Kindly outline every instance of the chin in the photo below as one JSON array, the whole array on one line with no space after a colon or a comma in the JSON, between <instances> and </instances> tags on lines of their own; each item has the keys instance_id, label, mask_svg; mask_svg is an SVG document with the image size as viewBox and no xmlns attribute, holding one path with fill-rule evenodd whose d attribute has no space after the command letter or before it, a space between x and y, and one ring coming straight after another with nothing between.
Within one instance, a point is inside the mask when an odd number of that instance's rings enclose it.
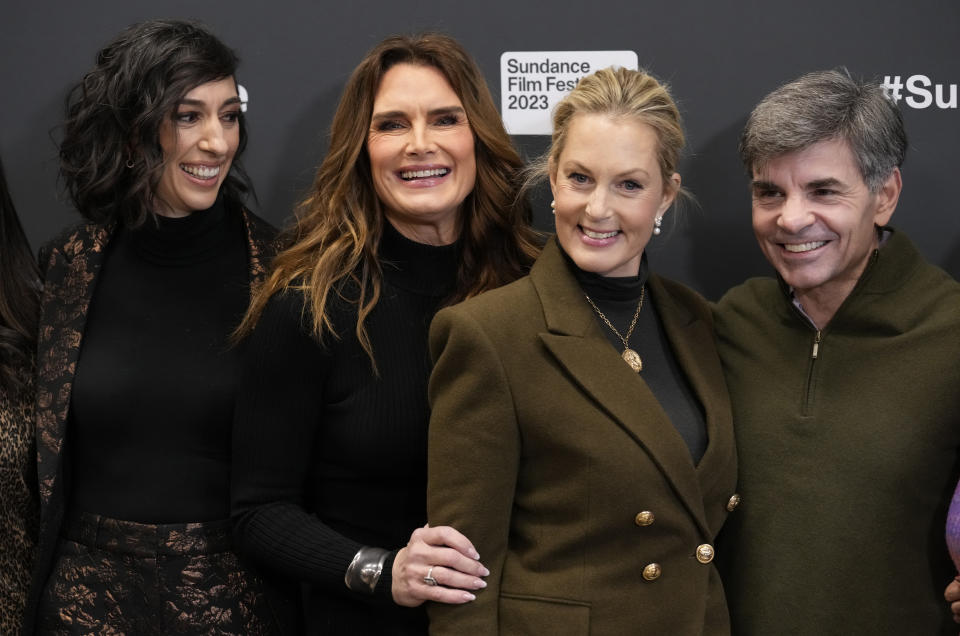
<instances>
[{"instance_id":1,"label":"chin","mask_svg":"<svg viewBox=\"0 0 960 636\"><path fill-rule=\"evenodd\" d=\"M217 198L217 194L212 196L198 198L189 202L189 207L192 212L205 210L213 206Z\"/></svg>"}]
</instances>

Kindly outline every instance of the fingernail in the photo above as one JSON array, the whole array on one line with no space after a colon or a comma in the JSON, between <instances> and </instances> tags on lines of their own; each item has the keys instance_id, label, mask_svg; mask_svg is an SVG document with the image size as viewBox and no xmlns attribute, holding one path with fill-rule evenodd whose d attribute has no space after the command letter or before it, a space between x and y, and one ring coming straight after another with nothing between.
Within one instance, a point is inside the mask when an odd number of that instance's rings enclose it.
<instances>
[{"instance_id":1,"label":"fingernail","mask_svg":"<svg viewBox=\"0 0 960 636\"><path fill-rule=\"evenodd\" d=\"M476 599L476 595L466 592L463 594L463 598L467 601L472 601Z\"/></svg>"},{"instance_id":2,"label":"fingernail","mask_svg":"<svg viewBox=\"0 0 960 636\"><path fill-rule=\"evenodd\" d=\"M482 576L487 576L491 573L490 572L485 566L482 571Z\"/></svg>"},{"instance_id":3,"label":"fingernail","mask_svg":"<svg viewBox=\"0 0 960 636\"><path fill-rule=\"evenodd\" d=\"M471 557L476 560L479 560L479 556L478 552L474 549L472 550L471 551Z\"/></svg>"},{"instance_id":4,"label":"fingernail","mask_svg":"<svg viewBox=\"0 0 960 636\"><path fill-rule=\"evenodd\" d=\"M487 585L487 583L481 579L475 579L474 584L475 587L480 588L485 588Z\"/></svg>"}]
</instances>

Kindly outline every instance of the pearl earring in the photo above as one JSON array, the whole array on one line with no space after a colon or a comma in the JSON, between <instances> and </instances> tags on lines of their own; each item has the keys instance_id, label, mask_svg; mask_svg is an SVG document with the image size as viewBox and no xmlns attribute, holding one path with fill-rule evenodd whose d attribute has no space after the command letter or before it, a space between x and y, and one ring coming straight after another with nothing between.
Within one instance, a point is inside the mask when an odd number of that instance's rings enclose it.
<instances>
[{"instance_id":1,"label":"pearl earring","mask_svg":"<svg viewBox=\"0 0 960 636\"><path fill-rule=\"evenodd\" d=\"M653 235L658 236L661 234L661 230L662 220L663 219L662 215L655 216L655 226L653 230Z\"/></svg>"}]
</instances>

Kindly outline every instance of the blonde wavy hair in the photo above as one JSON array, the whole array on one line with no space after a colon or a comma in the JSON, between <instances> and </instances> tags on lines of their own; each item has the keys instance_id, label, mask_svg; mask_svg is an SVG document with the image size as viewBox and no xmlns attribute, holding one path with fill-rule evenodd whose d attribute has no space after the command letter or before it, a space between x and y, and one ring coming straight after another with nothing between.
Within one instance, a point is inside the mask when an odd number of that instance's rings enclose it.
<instances>
[{"instance_id":1,"label":"blonde wavy hair","mask_svg":"<svg viewBox=\"0 0 960 636\"><path fill-rule=\"evenodd\" d=\"M443 34L425 34L417 36L394 36L386 39L368 53L348 80L331 125L329 150L317 171L312 190L298 206L295 225L284 233L282 240L287 247L277 255L265 282L256 292L236 335L241 338L253 330L270 296L289 288L301 291L313 318L312 331L322 344L326 334L336 335L328 310L332 293L359 307L355 334L376 369L372 345L363 323L379 301L383 278L377 251L384 224L384 211L374 189L366 143L376 91L385 72L400 62L439 69L462 102L475 141L476 185L462 204L460 218L461 257L455 291L446 304L452 304L519 278L527 272L539 251L537 235L530 225L531 213L526 197L520 195L523 164L504 128L487 85L477 65L457 41ZM358 291L348 292L347 282Z\"/></svg>"}]
</instances>

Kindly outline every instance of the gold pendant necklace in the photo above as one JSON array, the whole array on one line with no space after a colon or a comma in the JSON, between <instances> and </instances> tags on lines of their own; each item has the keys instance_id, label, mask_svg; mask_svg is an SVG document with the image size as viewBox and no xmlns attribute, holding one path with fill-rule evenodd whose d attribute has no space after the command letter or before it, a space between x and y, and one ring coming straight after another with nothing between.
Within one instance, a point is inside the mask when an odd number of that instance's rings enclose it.
<instances>
[{"instance_id":1,"label":"gold pendant necklace","mask_svg":"<svg viewBox=\"0 0 960 636\"><path fill-rule=\"evenodd\" d=\"M622 342L624 347L621 357L630 367L634 371L638 373L642 370L643 366L641 356L629 347L629 340L636 325L641 310L643 305L645 294L645 286L642 286L640 300L635 313L625 336L620 333L592 300L589 296L585 294L587 301L602 320Z\"/></svg>"}]
</instances>

